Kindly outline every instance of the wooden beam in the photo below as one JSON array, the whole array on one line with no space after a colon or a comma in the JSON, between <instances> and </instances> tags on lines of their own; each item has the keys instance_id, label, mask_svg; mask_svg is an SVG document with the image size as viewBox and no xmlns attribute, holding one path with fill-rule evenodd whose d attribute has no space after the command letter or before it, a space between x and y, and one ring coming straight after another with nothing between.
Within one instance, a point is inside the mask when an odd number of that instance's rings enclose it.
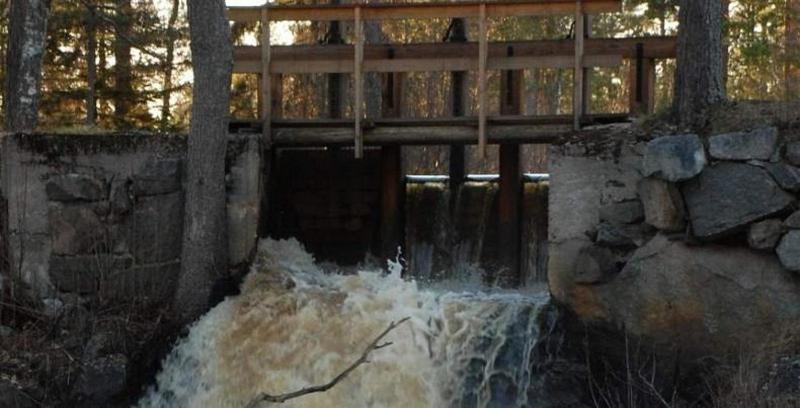
<instances>
[{"instance_id":1,"label":"wooden beam","mask_svg":"<svg viewBox=\"0 0 800 408\"><path fill-rule=\"evenodd\" d=\"M354 13L354 29L355 33L354 56L354 107L353 107L355 126L354 142L355 158L359 159L363 158L363 131L361 126L363 103L363 77L362 73L363 65L363 50L364 44L363 23L361 17L362 8L357 6L353 9Z\"/></svg>"},{"instance_id":2,"label":"wooden beam","mask_svg":"<svg viewBox=\"0 0 800 408\"><path fill-rule=\"evenodd\" d=\"M368 124L363 128L365 145L440 145L473 144L477 143L477 117L463 117L462 118L424 119L381 119ZM488 117L487 144L505 143L548 143L561 136L574 134L572 115L553 115L537 117L526 116ZM275 120L272 127L275 146L352 146L354 135L353 120L284 120ZM587 115L582 118L583 126L625 122L629 120L627 114L605 114L601 115ZM236 122L232 126L244 127ZM584 130L588 135L591 130Z\"/></svg>"},{"instance_id":3,"label":"wooden beam","mask_svg":"<svg viewBox=\"0 0 800 408\"><path fill-rule=\"evenodd\" d=\"M583 102L584 80L583 76L584 72L583 68L584 56L584 43L585 39L584 28L584 13L582 7L582 0L576 0L575 15L574 21L575 61L573 67L574 72L573 91L573 105L574 127L576 130L580 129L580 119L583 114Z\"/></svg>"},{"instance_id":4,"label":"wooden beam","mask_svg":"<svg viewBox=\"0 0 800 408\"><path fill-rule=\"evenodd\" d=\"M364 46L365 72L401 72L422 71L477 70L479 43L465 43L383 44L369 44ZM518 41L489 43L487 69L521 69L531 67L574 68L574 47L573 40L549 40L545 41ZM271 46L271 73L350 73L353 68L354 48L348 45L301 45L297 46ZM619 66L620 58L636 59L636 44L643 44L643 57L648 59L675 58L676 40L673 36L651 38L603 39L585 39L585 58L584 67L601 66ZM234 51L235 59L234 71L238 73L261 73L261 51L259 47L236 47ZM515 50L514 57L506 57L505 50L511 47Z\"/></svg>"},{"instance_id":5,"label":"wooden beam","mask_svg":"<svg viewBox=\"0 0 800 408\"><path fill-rule=\"evenodd\" d=\"M273 119L282 117L283 113L283 76L280 74L271 74L271 93L272 105L270 113Z\"/></svg>"},{"instance_id":6,"label":"wooden beam","mask_svg":"<svg viewBox=\"0 0 800 408\"><path fill-rule=\"evenodd\" d=\"M362 20L457 18L476 18L480 16L480 6L486 7L486 17L491 18L544 15L566 15L574 13L576 5L574 0L526 0L523 1L473 2L456 2L448 3L438 2L422 3L374 4L305 5L268 6L271 10L271 21L341 21L354 20L353 8L358 7L363 8ZM589 14L621 11L621 0L584 0L584 11ZM254 7L228 7L228 19L237 22L258 22L260 6Z\"/></svg>"},{"instance_id":7,"label":"wooden beam","mask_svg":"<svg viewBox=\"0 0 800 408\"><path fill-rule=\"evenodd\" d=\"M480 6L479 25L478 82L479 87L478 91L479 101L478 148L484 158L486 155L486 130L487 108L487 74L486 74L488 58L488 41L487 24L486 5L482 3Z\"/></svg>"},{"instance_id":8,"label":"wooden beam","mask_svg":"<svg viewBox=\"0 0 800 408\"><path fill-rule=\"evenodd\" d=\"M586 56L586 40L592 36L593 24L593 15L584 15L583 21L584 29L584 52L583 75L583 84L581 105L583 114L590 113L592 92L591 88L593 73L593 65L587 65L586 60L591 57Z\"/></svg>"},{"instance_id":9,"label":"wooden beam","mask_svg":"<svg viewBox=\"0 0 800 408\"><path fill-rule=\"evenodd\" d=\"M442 126L398 127L385 126L363 129L364 145L451 145L455 144L474 145L477 141L477 128L469 126ZM354 134L353 128L273 128L273 144L278 147L331 146L352 146ZM573 131L571 124L565 125L503 126L491 126L487 132L487 143L549 143L559 136Z\"/></svg>"},{"instance_id":10,"label":"wooden beam","mask_svg":"<svg viewBox=\"0 0 800 408\"><path fill-rule=\"evenodd\" d=\"M457 203L458 192L466 177L466 163L465 146L460 144L451 144L449 148L448 169L449 179L448 181L450 194L449 207L452 214ZM463 71L453 71L451 74L451 115L454 117L463 117L466 113L466 96L468 92L466 85L466 77L467 73ZM452 19L450 30L450 35L447 39L448 43L467 43L467 37L466 22L462 19Z\"/></svg>"},{"instance_id":11,"label":"wooden beam","mask_svg":"<svg viewBox=\"0 0 800 408\"><path fill-rule=\"evenodd\" d=\"M475 42L448 42L444 43L382 44L364 44L364 61L394 59L398 60L417 59L444 58L448 59L461 58L477 59L479 44ZM655 59L676 58L676 37L661 37L599 38L585 38L585 55L619 55L626 59L636 59L636 44L643 44L643 57ZM341 38L332 38L330 44L296 45L285 46L273 45L271 53L273 62L285 62L302 63L318 61L343 61L348 64L353 58L353 47L340 42ZM510 41L489 42L489 59L506 57L506 50L510 47L514 48L516 57L533 57L556 56L570 57L574 55L574 43L572 39L558 40ZM261 50L256 46L236 46L234 50L235 61L244 62L258 62ZM336 37L336 29L330 36Z\"/></svg>"},{"instance_id":12,"label":"wooden beam","mask_svg":"<svg viewBox=\"0 0 800 408\"><path fill-rule=\"evenodd\" d=\"M476 71L479 64L477 58L467 58L396 59L370 60L363 63L363 72L430 72L453 71ZM487 70L513 70L535 68L574 68L574 57L568 56L544 56L542 57L498 57L489 59L486 66ZM343 73L352 73L354 68L351 60L321 60L310 62L288 61L275 61L271 63L270 71L277 74ZM622 65L622 58L618 55L595 55L584 58L584 67L616 67ZM237 61L234 65L234 73L245 73L260 72L261 67L260 63L247 61Z\"/></svg>"}]
</instances>

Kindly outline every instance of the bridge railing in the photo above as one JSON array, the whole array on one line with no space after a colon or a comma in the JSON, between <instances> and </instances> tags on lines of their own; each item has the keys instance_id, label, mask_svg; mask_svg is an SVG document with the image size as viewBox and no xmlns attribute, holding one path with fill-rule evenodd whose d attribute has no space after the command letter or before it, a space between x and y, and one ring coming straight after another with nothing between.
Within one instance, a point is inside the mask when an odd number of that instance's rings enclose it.
<instances>
[{"instance_id":1,"label":"bridge railing","mask_svg":"<svg viewBox=\"0 0 800 408\"><path fill-rule=\"evenodd\" d=\"M352 141L357 157L363 157L364 127L374 127L376 123L364 121L364 72L399 73L421 71L477 71L478 90L477 143L484 150L490 136L489 122L502 122L504 117L492 118L487 117L487 70L516 71L531 68L570 68L574 70L572 127L578 130L585 119L588 95L585 74L588 68L620 66L623 59L631 59L631 112L651 110L654 93L655 71L654 60L675 57L675 37L637 38L588 38L586 16L600 13L621 11L621 0L517 0L517 1L385 4L309 5L267 5L255 7L229 7L229 18L236 22L260 22L263 28L259 47L235 47L234 72L260 74L259 106L264 134L271 140L272 136L275 78L285 74L329 73L346 73L354 75L354 90L353 120L347 123L352 126ZM364 44L363 20L418 19L425 18L476 18L479 26L477 41L460 43ZM576 23L573 39L561 40L489 42L487 33L490 17L573 15ZM273 21L354 21L354 44L271 46L269 24ZM342 121L318 121L317 127L341 127ZM528 126L535 125L535 119L528 121L518 117L517 122L526 122ZM410 120L406 127L413 127Z\"/></svg>"}]
</instances>

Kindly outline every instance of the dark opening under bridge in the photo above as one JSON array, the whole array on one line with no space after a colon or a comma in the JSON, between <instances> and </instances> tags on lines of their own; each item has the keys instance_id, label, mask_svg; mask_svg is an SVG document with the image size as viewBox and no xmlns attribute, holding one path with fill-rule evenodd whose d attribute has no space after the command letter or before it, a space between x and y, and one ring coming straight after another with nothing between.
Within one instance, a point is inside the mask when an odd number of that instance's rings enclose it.
<instances>
[{"instance_id":1,"label":"dark opening under bridge","mask_svg":"<svg viewBox=\"0 0 800 408\"><path fill-rule=\"evenodd\" d=\"M449 183L452 190L465 180L464 144L477 144L484 153L487 143L499 144L499 234L512 282L519 267L520 161L519 144L547 143L565 134L576 132L588 125L627 121L633 115L650 112L655 104L655 60L676 58L676 41L674 37L620 38L595 38L591 36L593 15L621 11L621 0L518 0L514 1L486 1L367 4L362 3L321 5L267 5L254 7L229 7L229 17L233 22L260 23L262 30L259 46L234 47L234 72L260 75L258 96L260 117L258 121L231 121L231 131L262 131L266 145L274 148L352 146L356 158L363 158L365 145L380 146L380 241L383 255L392 256L403 237L402 223L404 184L401 155L403 145L451 145ZM531 68L573 69L572 115L522 116L522 71ZM403 101L403 82L406 72L451 72L452 117L435 118L403 118L400 114ZM329 116L324 119L281 119L282 93L282 74L327 74ZM446 43L364 44L364 20L431 19L453 19ZM493 18L547 15L573 16L572 38L555 40L490 42L487 29ZM629 112L624 114L591 114L588 110L592 67L619 67L625 59L630 61L629 86ZM279 46L270 45L270 21L331 21L326 44ZM381 118L365 118L364 75L367 71L381 73ZM488 70L500 70L500 115L488 116L487 75ZM465 116L466 71L477 72L477 116ZM352 119L342 118L342 74L353 75ZM353 44L344 44L339 27L339 21L353 22ZM477 19L477 41L467 42L464 18Z\"/></svg>"}]
</instances>

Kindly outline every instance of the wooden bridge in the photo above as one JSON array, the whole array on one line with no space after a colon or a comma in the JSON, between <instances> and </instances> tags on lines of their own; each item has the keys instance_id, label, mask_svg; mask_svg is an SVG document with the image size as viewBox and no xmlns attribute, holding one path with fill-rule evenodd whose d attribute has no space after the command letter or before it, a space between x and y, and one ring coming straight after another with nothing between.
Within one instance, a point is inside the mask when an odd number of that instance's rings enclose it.
<instances>
[{"instance_id":1,"label":"wooden bridge","mask_svg":"<svg viewBox=\"0 0 800 408\"><path fill-rule=\"evenodd\" d=\"M380 199L380 237L383 256L393 256L403 236L402 224L404 184L400 146L426 144L450 145L450 190L465 180L464 144L476 144L484 151L488 143L499 144L500 191L498 197L500 246L508 263L511 282L519 268L519 230L521 174L519 144L545 143L588 125L626 121L633 115L651 111L654 103L655 60L676 57L675 37L625 38L592 38L592 15L621 11L621 0L524 0L451 2L447 3L364 4L354 0L353 5L274 5L229 8L229 18L235 22L260 23L263 30L259 47L235 47L234 72L259 74L259 121L231 121L232 131L247 127L250 131L263 132L266 144L275 148L301 146L353 146L356 158L364 157L364 145L379 145ZM571 115L537 116L521 115L523 69L543 67L573 69L573 111ZM416 119L400 117L404 73L419 71L451 72L452 117ZM452 18L453 19L449 39L442 43L386 44L365 44L363 25L365 20ZM281 119L282 74L328 74L328 117L324 119ZM574 16L573 38L558 40L489 42L487 31L492 17L563 15ZM591 68L620 66L623 60L630 60L629 88L629 114L589 114ZM332 21L327 37L329 43L318 45L271 46L270 41L270 21ZM382 73L382 118L366 119L364 113L364 75L367 71ZM488 116L487 70L500 70L500 116ZM475 117L465 116L465 71L477 71L478 111ZM353 119L342 119L342 74L353 74ZM354 22L354 44L344 44L339 29L339 21ZM477 41L467 42L463 18L478 19Z\"/></svg>"},{"instance_id":2,"label":"wooden bridge","mask_svg":"<svg viewBox=\"0 0 800 408\"><path fill-rule=\"evenodd\" d=\"M236 47L234 72L260 74L259 102L263 130L269 141L279 146L339 145L353 144L357 158L362 156L364 144L455 144L476 143L482 148L488 143L532 143L545 142L566 129L578 129L587 124L612 122L626 119L629 115L588 115L589 68L619 66L623 59L631 59L630 113L648 112L654 104L655 59L675 58L675 37L627 38L591 38L591 15L621 11L621 0L520 0L516 1L383 4L316 5L229 7L229 18L236 22L260 22L263 28L260 47ZM418 119L397 118L397 112L402 100L401 84L404 73L417 71L478 72L478 117ZM354 74L353 119L332 118L321 120L280 120L281 74L326 73L333 79L340 74ZM364 44L363 28L364 20L411 19L429 19L434 18L477 18L479 29L477 42L458 42L403 44ZM520 116L521 69L542 68L574 68L573 115L545 116ZM500 16L574 15L575 22L573 39L559 40L489 42L487 33L489 20ZM270 46L269 21L353 21L355 42L351 45L341 44L341 37L323 45ZM384 73L384 118L366 121L364 117L363 75L367 71ZM501 70L501 116L487 116L487 70ZM332 105L339 106L342 101L332 101Z\"/></svg>"}]
</instances>

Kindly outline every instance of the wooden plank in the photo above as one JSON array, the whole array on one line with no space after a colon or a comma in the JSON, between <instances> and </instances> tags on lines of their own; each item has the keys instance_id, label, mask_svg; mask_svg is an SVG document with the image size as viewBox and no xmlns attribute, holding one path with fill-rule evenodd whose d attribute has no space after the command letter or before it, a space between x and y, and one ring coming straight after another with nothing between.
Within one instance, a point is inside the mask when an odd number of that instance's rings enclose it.
<instances>
[{"instance_id":1,"label":"wooden plank","mask_svg":"<svg viewBox=\"0 0 800 408\"><path fill-rule=\"evenodd\" d=\"M479 44L475 42L449 42L445 43L379 44L364 44L364 61L392 59L464 58L477 59ZM652 59L675 58L676 52L676 37L661 37L599 38L585 38L585 55L620 55L625 59L635 59L637 44L643 44L643 57ZM348 63L353 59L353 46L339 43L317 45L293 45L287 46L273 45L271 53L273 62L305 62L321 60L326 61L344 61ZM510 41L489 42L489 59L506 57L506 50L510 47L514 49L514 55L518 57L564 56L569 57L574 56L574 43L571 38L558 40ZM234 50L235 60L241 62L249 61L258 62L260 57L260 48L252 46L236 46Z\"/></svg>"},{"instance_id":2,"label":"wooden plank","mask_svg":"<svg viewBox=\"0 0 800 408\"><path fill-rule=\"evenodd\" d=\"M382 127L435 127L456 126L471 127L478 129L478 118L474 116L463 116L461 117L427 118L384 118L372 120L365 123L363 127L367 129ZM561 124L567 125L572 123L572 114L568 115L538 115L534 116L514 115L487 116L487 124L501 126L533 126L538 125ZM352 128L354 123L353 119L280 119L276 118L273 122L273 128L304 128L308 129L331 128ZM614 123L625 122L629 117L628 113L623 114L607 114L585 115L582 120L584 125ZM244 124L248 121L236 121Z\"/></svg>"},{"instance_id":3,"label":"wooden plank","mask_svg":"<svg viewBox=\"0 0 800 408\"><path fill-rule=\"evenodd\" d=\"M479 29L479 55L478 59L479 109L478 146L482 156L486 157L486 130L487 108L487 73L486 75L488 56L488 40L487 25L486 4L480 4Z\"/></svg>"},{"instance_id":4,"label":"wooden plank","mask_svg":"<svg viewBox=\"0 0 800 408\"><path fill-rule=\"evenodd\" d=\"M452 145L456 144L473 145L477 142L477 128L470 126L446 126L394 127L387 126L364 129L364 145ZM354 128L336 128L326 129L304 128L273 128L273 142L276 147L331 146L351 146L354 135ZM562 125L506 126L491 126L487 132L487 143L549 143L562 135L572 133L573 129L571 123Z\"/></svg>"},{"instance_id":5,"label":"wooden plank","mask_svg":"<svg viewBox=\"0 0 800 408\"><path fill-rule=\"evenodd\" d=\"M361 17L362 8L358 6L354 8L354 33L355 37L354 52L354 107L353 107L355 126L354 130L355 134L354 140L355 158L359 159L363 158L363 132L361 122L362 118L363 92L363 77L362 73L363 65L363 48L364 44L363 23Z\"/></svg>"},{"instance_id":6,"label":"wooden plank","mask_svg":"<svg viewBox=\"0 0 800 408\"><path fill-rule=\"evenodd\" d=\"M364 45L365 72L392 72L463 70L475 70L479 43L446 43L444 44ZM575 62L570 57L574 55L574 41L555 40L553 41L499 42L489 44L489 69L519 69L523 67L549 67L572 68ZM289 73L352 72L353 47L345 45L283 46L271 47L271 73ZM644 58L673 58L675 54L675 40L672 36L667 38L586 39L585 66L617 66L620 58L636 58L636 44L641 43L644 47ZM238 73L260 73L260 58L261 50L257 47L236 47L234 71ZM515 57L505 57L505 50L511 47L515 49ZM391 61L387 60L390 54L394 55Z\"/></svg>"},{"instance_id":7,"label":"wooden plank","mask_svg":"<svg viewBox=\"0 0 800 408\"><path fill-rule=\"evenodd\" d=\"M350 4L328 5L301 5L269 6L271 21L354 21L353 9L360 6L363 10L362 20L455 18L475 18L481 16L480 7L485 6L487 18L544 15L562 15L575 13L576 3L572 0L528 0L524 1L473 2L457 2L445 3L441 2L419 3L372 4L356 5ZM621 11L621 0L584 0L584 12L591 14ZM255 7L228 7L228 19L238 22L258 22L260 6Z\"/></svg>"},{"instance_id":8,"label":"wooden plank","mask_svg":"<svg viewBox=\"0 0 800 408\"><path fill-rule=\"evenodd\" d=\"M423 72L474 71L478 69L478 62L476 58L440 58L422 59L392 59L363 61L363 72ZM487 70L513 70L533 68L573 68L575 61L573 56L545 56L543 57L504 57L490 58L487 62ZM352 58L348 61L342 60L328 60L308 62L286 61L271 61L270 72L277 74L345 73L353 73ZM585 58L583 67L616 67L622 65L622 57L618 55L593 55ZM234 63L234 73L251 73L260 72L261 67L260 63L246 61Z\"/></svg>"},{"instance_id":9,"label":"wooden plank","mask_svg":"<svg viewBox=\"0 0 800 408\"><path fill-rule=\"evenodd\" d=\"M576 130L580 129L580 119L583 114L583 102L584 80L583 76L584 72L583 68L584 52L584 28L584 15L582 7L582 0L576 0L574 27L575 31L574 35L575 47L575 62L573 68L574 73L573 90L573 105L574 127Z\"/></svg>"}]
</instances>

